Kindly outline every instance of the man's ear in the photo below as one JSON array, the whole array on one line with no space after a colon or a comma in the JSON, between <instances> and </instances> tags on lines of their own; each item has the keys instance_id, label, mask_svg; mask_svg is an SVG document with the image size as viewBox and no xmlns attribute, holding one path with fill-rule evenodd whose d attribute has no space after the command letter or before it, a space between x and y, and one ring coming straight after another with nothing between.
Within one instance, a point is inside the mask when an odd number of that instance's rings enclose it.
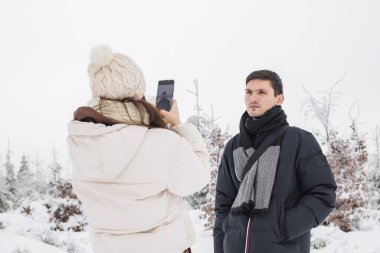
<instances>
[{"instance_id":1,"label":"man's ear","mask_svg":"<svg viewBox=\"0 0 380 253\"><path fill-rule=\"evenodd\" d=\"M284 96L285 95L281 94L277 96L276 106L277 104L277 106L281 105L284 101Z\"/></svg>"}]
</instances>

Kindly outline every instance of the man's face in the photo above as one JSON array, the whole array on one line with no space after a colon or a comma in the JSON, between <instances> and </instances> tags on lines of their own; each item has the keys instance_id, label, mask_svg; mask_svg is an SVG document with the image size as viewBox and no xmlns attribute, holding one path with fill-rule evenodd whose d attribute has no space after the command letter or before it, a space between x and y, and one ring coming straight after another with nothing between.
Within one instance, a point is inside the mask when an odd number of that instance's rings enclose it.
<instances>
[{"instance_id":1,"label":"man's face","mask_svg":"<svg viewBox=\"0 0 380 253\"><path fill-rule=\"evenodd\" d=\"M245 99L246 109L250 117L259 117L263 115L267 111L276 105L281 105L284 100L283 94L275 96L274 94L274 90L271 85L271 81L267 80L253 79L247 83L245 93Z\"/></svg>"}]
</instances>

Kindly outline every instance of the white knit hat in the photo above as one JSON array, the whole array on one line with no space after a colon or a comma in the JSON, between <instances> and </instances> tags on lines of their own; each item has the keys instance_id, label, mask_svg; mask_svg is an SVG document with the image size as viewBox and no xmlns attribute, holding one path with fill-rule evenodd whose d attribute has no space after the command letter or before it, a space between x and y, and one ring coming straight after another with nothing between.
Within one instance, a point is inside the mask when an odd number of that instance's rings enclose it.
<instances>
[{"instance_id":1,"label":"white knit hat","mask_svg":"<svg viewBox=\"0 0 380 253\"><path fill-rule=\"evenodd\" d=\"M146 84L142 71L130 57L119 53L113 53L109 47L105 45L101 45L93 48L90 54L91 63L89 64L88 73L90 80L90 84L93 97L101 97L114 100L120 100L126 98L133 98L139 100L144 96Z\"/></svg>"}]
</instances>

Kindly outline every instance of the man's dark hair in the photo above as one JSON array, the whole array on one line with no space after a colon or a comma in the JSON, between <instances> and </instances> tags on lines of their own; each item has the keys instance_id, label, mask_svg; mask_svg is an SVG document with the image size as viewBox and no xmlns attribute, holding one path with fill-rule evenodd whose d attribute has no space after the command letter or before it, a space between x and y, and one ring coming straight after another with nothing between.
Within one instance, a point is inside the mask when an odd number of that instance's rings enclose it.
<instances>
[{"instance_id":1,"label":"man's dark hair","mask_svg":"<svg viewBox=\"0 0 380 253\"><path fill-rule=\"evenodd\" d=\"M265 80L269 80L271 83L272 87L274 90L274 95L276 96L282 94L283 94L283 86L282 81L278 75L274 72L269 70L257 70L259 71L255 71L248 75L246 79L246 84L250 81L256 79Z\"/></svg>"}]
</instances>

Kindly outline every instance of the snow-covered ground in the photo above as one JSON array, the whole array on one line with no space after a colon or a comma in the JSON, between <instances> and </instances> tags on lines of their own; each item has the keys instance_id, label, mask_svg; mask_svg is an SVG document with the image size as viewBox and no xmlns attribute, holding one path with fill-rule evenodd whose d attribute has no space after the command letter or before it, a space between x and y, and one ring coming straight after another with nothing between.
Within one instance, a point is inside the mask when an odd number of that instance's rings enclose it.
<instances>
[{"instance_id":1,"label":"snow-covered ground","mask_svg":"<svg viewBox=\"0 0 380 253\"><path fill-rule=\"evenodd\" d=\"M0 216L0 253L61 253L65 252L76 253L92 253L87 232L71 233L73 232L55 232L48 230L49 224L45 223L46 219L40 214L31 217L16 213L2 213ZM346 233L335 227L319 227L313 230L312 237L312 244L320 249L311 249L311 252L318 253L380 253L380 226L368 225L363 228L364 231L357 231ZM196 244L192 248L194 253L208 253L213 252L213 243L211 231L203 231L202 226L202 220L199 219L199 210L191 211L191 216L198 235Z\"/></svg>"},{"instance_id":2,"label":"snow-covered ground","mask_svg":"<svg viewBox=\"0 0 380 253\"><path fill-rule=\"evenodd\" d=\"M366 231L355 231L346 233L336 227L331 227L321 226L312 230L312 244L320 249L316 249L312 248L311 252L316 253L380 253L380 227L368 224L362 228ZM213 243L211 230L204 232L202 228L202 222L198 217L198 211L196 210L191 212L191 217L197 232L197 242L192 248L195 253L208 253L213 252Z\"/></svg>"}]
</instances>

